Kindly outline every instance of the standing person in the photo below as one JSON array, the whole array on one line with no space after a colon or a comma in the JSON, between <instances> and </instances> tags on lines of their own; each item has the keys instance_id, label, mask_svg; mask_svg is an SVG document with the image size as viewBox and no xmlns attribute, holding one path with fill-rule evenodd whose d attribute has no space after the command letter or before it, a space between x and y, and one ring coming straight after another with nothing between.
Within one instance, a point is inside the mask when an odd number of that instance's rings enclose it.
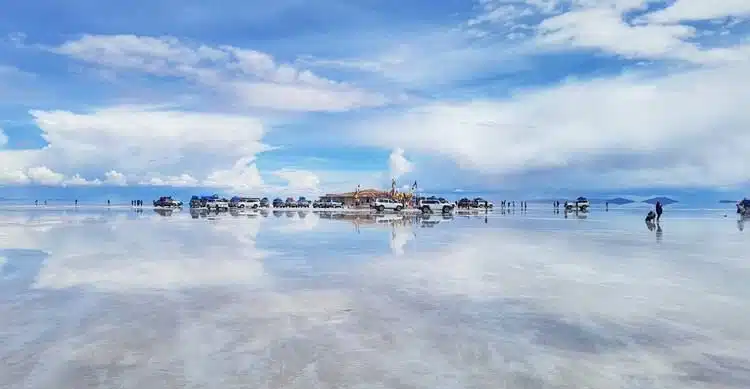
<instances>
[{"instance_id":1,"label":"standing person","mask_svg":"<svg viewBox=\"0 0 750 389\"><path fill-rule=\"evenodd\" d=\"M656 220L658 224L659 220L660 222L660 218L663 212L663 207L659 200L658 202L657 200L655 207L657 216Z\"/></svg>"},{"instance_id":2,"label":"standing person","mask_svg":"<svg viewBox=\"0 0 750 389\"><path fill-rule=\"evenodd\" d=\"M108 198L107 203L107 205L110 206L111 204L110 200Z\"/></svg>"},{"instance_id":3,"label":"standing person","mask_svg":"<svg viewBox=\"0 0 750 389\"><path fill-rule=\"evenodd\" d=\"M608 211L608 202L605 202L605 211Z\"/></svg>"},{"instance_id":4,"label":"standing person","mask_svg":"<svg viewBox=\"0 0 750 389\"><path fill-rule=\"evenodd\" d=\"M75 199L74 203L77 208L78 205L78 201L79 200Z\"/></svg>"},{"instance_id":5,"label":"standing person","mask_svg":"<svg viewBox=\"0 0 750 389\"><path fill-rule=\"evenodd\" d=\"M38 206L38 200L35 200L35 206Z\"/></svg>"}]
</instances>

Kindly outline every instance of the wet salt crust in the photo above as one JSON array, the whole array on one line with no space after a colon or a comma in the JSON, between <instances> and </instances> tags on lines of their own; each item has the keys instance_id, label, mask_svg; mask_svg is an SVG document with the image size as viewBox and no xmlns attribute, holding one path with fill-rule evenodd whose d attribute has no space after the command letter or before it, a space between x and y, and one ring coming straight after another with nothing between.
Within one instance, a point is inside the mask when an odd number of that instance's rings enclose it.
<instances>
[{"instance_id":1,"label":"wet salt crust","mask_svg":"<svg viewBox=\"0 0 750 389\"><path fill-rule=\"evenodd\" d=\"M22 210L0 211L0 387L8 388L494 388L750 388L748 235L735 220L700 211L667 214L658 231L648 230L639 212L593 212L584 219L540 209L522 213L441 217L350 215L302 211L191 216L187 210L168 214L123 210L82 209L53 211Z\"/></svg>"}]
</instances>

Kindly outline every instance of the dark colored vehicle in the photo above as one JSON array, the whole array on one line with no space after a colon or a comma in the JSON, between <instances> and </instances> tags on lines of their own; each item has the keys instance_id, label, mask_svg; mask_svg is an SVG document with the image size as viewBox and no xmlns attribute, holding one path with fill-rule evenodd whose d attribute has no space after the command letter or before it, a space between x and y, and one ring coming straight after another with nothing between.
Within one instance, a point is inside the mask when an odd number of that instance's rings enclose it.
<instances>
[{"instance_id":1,"label":"dark colored vehicle","mask_svg":"<svg viewBox=\"0 0 750 389\"><path fill-rule=\"evenodd\" d=\"M297 207L297 203L294 198L290 197L288 197L285 202L285 207L290 208L295 208Z\"/></svg>"},{"instance_id":2,"label":"dark colored vehicle","mask_svg":"<svg viewBox=\"0 0 750 389\"><path fill-rule=\"evenodd\" d=\"M283 208L285 205L284 201L282 199L278 198L277 198L273 200L272 204L274 208Z\"/></svg>"},{"instance_id":3,"label":"dark colored vehicle","mask_svg":"<svg viewBox=\"0 0 750 389\"><path fill-rule=\"evenodd\" d=\"M266 197L265 197L261 199L260 204L261 207L269 207L270 203L268 198Z\"/></svg>"},{"instance_id":4,"label":"dark colored vehicle","mask_svg":"<svg viewBox=\"0 0 750 389\"><path fill-rule=\"evenodd\" d=\"M216 194L213 195L193 196L192 195L189 205L192 208L204 208L209 200L218 200L219 196Z\"/></svg>"},{"instance_id":5,"label":"dark colored vehicle","mask_svg":"<svg viewBox=\"0 0 750 389\"><path fill-rule=\"evenodd\" d=\"M163 196L156 200L153 201L153 205L156 207L181 207L183 203L181 201L175 200L170 196Z\"/></svg>"},{"instance_id":6,"label":"dark colored vehicle","mask_svg":"<svg viewBox=\"0 0 750 389\"><path fill-rule=\"evenodd\" d=\"M312 207L315 208L323 208L325 204L324 203L322 200L316 200L312 203Z\"/></svg>"},{"instance_id":7,"label":"dark colored vehicle","mask_svg":"<svg viewBox=\"0 0 750 389\"><path fill-rule=\"evenodd\" d=\"M296 206L302 208L306 208L310 207L311 203L312 202L308 201L305 197L299 197L299 199L297 201Z\"/></svg>"},{"instance_id":8,"label":"dark colored vehicle","mask_svg":"<svg viewBox=\"0 0 750 389\"><path fill-rule=\"evenodd\" d=\"M472 202L470 199L466 198L461 198L458 202L457 206L459 207L457 208L469 208L472 206Z\"/></svg>"}]
</instances>

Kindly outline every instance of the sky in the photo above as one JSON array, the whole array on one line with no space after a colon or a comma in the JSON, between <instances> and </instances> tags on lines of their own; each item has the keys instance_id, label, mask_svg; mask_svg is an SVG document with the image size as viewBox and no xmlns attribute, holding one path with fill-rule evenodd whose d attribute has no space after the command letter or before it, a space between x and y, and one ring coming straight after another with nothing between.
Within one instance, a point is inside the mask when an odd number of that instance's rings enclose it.
<instances>
[{"instance_id":1,"label":"sky","mask_svg":"<svg viewBox=\"0 0 750 389\"><path fill-rule=\"evenodd\" d=\"M31 0L6 4L0 16L0 196L35 197L39 192L63 198L72 194L204 193L301 195L354 190L357 186L387 188L395 177L400 188L416 181L422 190L443 193L477 192L518 194L531 198L573 193L597 194L694 194L733 199L750 194L750 87L750 2L739 0L524 0L409 0L238 1L157 0L124 2Z\"/></svg>"}]
</instances>

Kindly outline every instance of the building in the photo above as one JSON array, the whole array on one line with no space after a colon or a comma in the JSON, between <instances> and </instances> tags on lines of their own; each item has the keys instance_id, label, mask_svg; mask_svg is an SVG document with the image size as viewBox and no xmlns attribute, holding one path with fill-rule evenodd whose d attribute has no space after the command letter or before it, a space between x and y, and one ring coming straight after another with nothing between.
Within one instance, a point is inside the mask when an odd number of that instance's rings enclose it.
<instances>
[{"instance_id":1,"label":"building","mask_svg":"<svg viewBox=\"0 0 750 389\"><path fill-rule=\"evenodd\" d=\"M337 194L327 194L319 198L323 201L336 201L341 203L348 207L367 207L378 198L391 198L391 192L374 189L363 189L358 192L349 192Z\"/></svg>"}]
</instances>

